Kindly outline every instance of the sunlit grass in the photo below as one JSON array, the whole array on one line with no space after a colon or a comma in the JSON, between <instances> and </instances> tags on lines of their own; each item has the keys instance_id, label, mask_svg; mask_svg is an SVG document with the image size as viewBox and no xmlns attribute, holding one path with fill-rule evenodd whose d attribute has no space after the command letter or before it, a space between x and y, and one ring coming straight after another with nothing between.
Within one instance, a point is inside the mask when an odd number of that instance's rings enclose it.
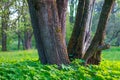
<instances>
[{"instance_id":1,"label":"sunlit grass","mask_svg":"<svg viewBox=\"0 0 120 80\"><path fill-rule=\"evenodd\" d=\"M31 50L19 51L12 51L4 52L0 52L0 63L9 62L17 62L25 60L38 60L38 57L37 50L35 49ZM120 61L120 47L113 47L107 50L103 51L102 55L102 59L106 60L115 61Z\"/></svg>"},{"instance_id":2,"label":"sunlit grass","mask_svg":"<svg viewBox=\"0 0 120 80\"><path fill-rule=\"evenodd\" d=\"M110 49L103 51L102 55L103 59L113 61L120 61L120 47L111 47Z\"/></svg>"},{"instance_id":3,"label":"sunlit grass","mask_svg":"<svg viewBox=\"0 0 120 80\"><path fill-rule=\"evenodd\" d=\"M37 50L26 50L24 51L14 51L4 52L0 52L0 63L11 62L18 62L26 60L38 60L38 57Z\"/></svg>"},{"instance_id":4,"label":"sunlit grass","mask_svg":"<svg viewBox=\"0 0 120 80\"><path fill-rule=\"evenodd\" d=\"M25 60L38 60L38 57L37 50L35 49L31 50L19 51L12 51L4 52L0 52L0 63L11 62L19 62ZM106 60L115 61L120 61L120 47L113 47L107 50L103 51L102 55L102 59Z\"/></svg>"}]
</instances>

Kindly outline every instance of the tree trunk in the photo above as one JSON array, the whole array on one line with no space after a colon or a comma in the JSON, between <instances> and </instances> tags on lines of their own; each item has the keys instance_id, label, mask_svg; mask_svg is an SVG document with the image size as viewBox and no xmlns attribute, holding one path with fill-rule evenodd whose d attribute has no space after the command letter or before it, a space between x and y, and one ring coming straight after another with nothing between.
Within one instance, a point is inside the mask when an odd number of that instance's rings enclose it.
<instances>
[{"instance_id":1,"label":"tree trunk","mask_svg":"<svg viewBox=\"0 0 120 80\"><path fill-rule=\"evenodd\" d=\"M85 3L85 7L84 5L85 9L84 7L84 13L82 18L80 31L78 39L78 42L76 48L76 52L78 56L78 58L82 58L82 55L83 57L90 44L91 34L91 28L92 18L92 14L94 6L95 0L86 0Z\"/></svg>"},{"instance_id":2,"label":"tree trunk","mask_svg":"<svg viewBox=\"0 0 120 80\"><path fill-rule=\"evenodd\" d=\"M7 22L8 18L5 14L3 17L2 15L2 26L1 30L2 38L2 51L7 51L7 37L6 30L7 32L8 23Z\"/></svg>"},{"instance_id":3,"label":"tree trunk","mask_svg":"<svg viewBox=\"0 0 120 80\"><path fill-rule=\"evenodd\" d=\"M104 43L104 38L105 34L106 26L110 12L111 12L113 4L114 4L115 0L105 0L104 4L102 8L102 12L101 13L98 25L97 30L93 39L90 46L87 51L83 58L85 60L85 64L99 64L99 63L101 59L101 51L110 47L110 46Z\"/></svg>"},{"instance_id":4,"label":"tree trunk","mask_svg":"<svg viewBox=\"0 0 120 80\"><path fill-rule=\"evenodd\" d=\"M21 40L20 35L18 35L18 50L20 50L20 42ZM18 32L18 34L19 34L19 33Z\"/></svg>"},{"instance_id":5,"label":"tree trunk","mask_svg":"<svg viewBox=\"0 0 120 80\"><path fill-rule=\"evenodd\" d=\"M63 37L63 39L65 43L66 46L65 36L66 38L66 14L67 8L68 0L57 0L56 3L57 1L57 6L59 18L60 26L61 24L61 29Z\"/></svg>"},{"instance_id":6,"label":"tree trunk","mask_svg":"<svg viewBox=\"0 0 120 80\"><path fill-rule=\"evenodd\" d=\"M24 47L25 45L25 50L31 49L32 46L31 45L32 33L30 30L26 30L26 32L24 34L24 45L25 43Z\"/></svg>"},{"instance_id":7,"label":"tree trunk","mask_svg":"<svg viewBox=\"0 0 120 80\"><path fill-rule=\"evenodd\" d=\"M7 51L7 33L6 33L8 25L9 15L9 13L8 2L6 4L5 2L2 10L2 23L1 21L2 25L1 29L2 39L2 51Z\"/></svg>"},{"instance_id":8,"label":"tree trunk","mask_svg":"<svg viewBox=\"0 0 120 80\"><path fill-rule=\"evenodd\" d=\"M69 62L67 51L64 43L61 27L61 25L59 21L58 11L57 9L56 0L46 0L48 1L40 0L42 1L36 0L28 0L29 7L32 23L34 33L36 41L39 54L41 62L41 63L46 64L59 64L57 65L64 64L68 64Z\"/></svg>"},{"instance_id":9,"label":"tree trunk","mask_svg":"<svg viewBox=\"0 0 120 80\"><path fill-rule=\"evenodd\" d=\"M68 46L68 53L71 54L72 54L73 58L81 58L84 54L89 46L89 44L91 31L90 27L91 28L92 15L93 9L94 4L95 0L80 0L78 6L77 12L76 19L74 27L71 38L70 39Z\"/></svg>"},{"instance_id":10,"label":"tree trunk","mask_svg":"<svg viewBox=\"0 0 120 80\"><path fill-rule=\"evenodd\" d=\"M18 51L20 48L21 44L19 43L22 43L23 50L25 50L25 41L23 37L22 39L21 32L20 31L16 32L16 33L18 37Z\"/></svg>"},{"instance_id":11,"label":"tree trunk","mask_svg":"<svg viewBox=\"0 0 120 80\"><path fill-rule=\"evenodd\" d=\"M75 23L71 37L69 41L67 49L70 56L71 54L73 58L74 57L77 56L75 54L77 42L77 40L79 36L81 26L78 25L81 25L82 18L84 10L84 5L85 1L84 0L80 0L82 1L79 1L77 12Z\"/></svg>"},{"instance_id":12,"label":"tree trunk","mask_svg":"<svg viewBox=\"0 0 120 80\"><path fill-rule=\"evenodd\" d=\"M74 13L75 9L74 11L75 6L74 2L76 2L74 0L70 0L69 3L70 7L69 5L70 9L70 20L69 18L70 23L74 23Z\"/></svg>"}]
</instances>

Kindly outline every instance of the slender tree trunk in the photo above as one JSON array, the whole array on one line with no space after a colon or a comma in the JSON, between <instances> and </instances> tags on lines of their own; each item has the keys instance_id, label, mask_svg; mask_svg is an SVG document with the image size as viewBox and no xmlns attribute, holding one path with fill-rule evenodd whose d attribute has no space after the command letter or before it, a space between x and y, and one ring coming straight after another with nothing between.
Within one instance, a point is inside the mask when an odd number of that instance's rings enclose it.
<instances>
[{"instance_id":1,"label":"slender tree trunk","mask_svg":"<svg viewBox=\"0 0 120 80\"><path fill-rule=\"evenodd\" d=\"M75 9L74 5L75 7L74 0L70 0L69 2L70 8L70 20L69 18L70 23L74 23L74 7Z\"/></svg>"},{"instance_id":2,"label":"slender tree trunk","mask_svg":"<svg viewBox=\"0 0 120 80\"><path fill-rule=\"evenodd\" d=\"M110 47L109 45L104 43L104 38L105 34L106 26L110 12L111 12L113 4L114 4L115 0L105 0L102 10L99 21L98 25L97 30L91 44L83 58L85 60L85 64L99 64L99 63L101 59L101 51Z\"/></svg>"},{"instance_id":3,"label":"slender tree trunk","mask_svg":"<svg viewBox=\"0 0 120 80\"><path fill-rule=\"evenodd\" d=\"M47 1L41 0L42 1L36 0L28 0L29 7L32 23L34 33L37 44L37 46L41 62L44 64L68 64L69 62L67 51L64 43L61 27L61 25L59 21L58 11L56 3L56 0L45 0Z\"/></svg>"},{"instance_id":4,"label":"slender tree trunk","mask_svg":"<svg viewBox=\"0 0 120 80\"><path fill-rule=\"evenodd\" d=\"M20 50L20 43L21 39L20 41L20 35L18 35L18 50ZM19 33L18 32L18 34L19 34Z\"/></svg>"},{"instance_id":5,"label":"slender tree trunk","mask_svg":"<svg viewBox=\"0 0 120 80\"><path fill-rule=\"evenodd\" d=\"M95 0L80 0L78 6L77 12L76 19L74 27L71 38L70 39L68 46L68 53L73 55L74 58L80 58L84 55L86 51L89 46L90 39L91 29L92 14Z\"/></svg>"},{"instance_id":6,"label":"slender tree trunk","mask_svg":"<svg viewBox=\"0 0 120 80\"><path fill-rule=\"evenodd\" d=\"M18 50L20 50L21 37L20 33L21 35L20 30L19 30L17 31L16 32L16 33L18 37ZM18 24L17 26L19 29L20 25L20 20L18 18ZM18 15L20 15L19 13Z\"/></svg>"},{"instance_id":7,"label":"slender tree trunk","mask_svg":"<svg viewBox=\"0 0 120 80\"><path fill-rule=\"evenodd\" d=\"M26 50L31 49L32 46L31 45L32 41L31 43L32 36L32 32L29 30L27 30L24 34L24 42L25 46L24 44Z\"/></svg>"},{"instance_id":8,"label":"slender tree trunk","mask_svg":"<svg viewBox=\"0 0 120 80\"><path fill-rule=\"evenodd\" d=\"M21 39L23 50L25 50L25 43L24 38L21 38Z\"/></svg>"},{"instance_id":9,"label":"slender tree trunk","mask_svg":"<svg viewBox=\"0 0 120 80\"><path fill-rule=\"evenodd\" d=\"M7 33L6 33L8 25L9 16L9 12L8 3L9 2L5 3L4 4L2 12L2 23L1 21L2 25L1 29L2 39L2 51L7 51Z\"/></svg>"},{"instance_id":10,"label":"slender tree trunk","mask_svg":"<svg viewBox=\"0 0 120 80\"><path fill-rule=\"evenodd\" d=\"M8 19L7 15L3 15L5 16L2 16L2 26L1 30L2 38L2 51L7 51L7 34L6 33L8 25L7 21Z\"/></svg>"},{"instance_id":11,"label":"slender tree trunk","mask_svg":"<svg viewBox=\"0 0 120 80\"><path fill-rule=\"evenodd\" d=\"M78 56L78 58L83 58L81 57L85 55L84 54L86 53L86 51L88 48L90 44L91 34L91 28L92 18L92 14L94 6L95 0L86 0L85 3L84 13L82 18L80 31L78 39L78 42L76 48L76 52Z\"/></svg>"},{"instance_id":12,"label":"slender tree trunk","mask_svg":"<svg viewBox=\"0 0 120 80\"><path fill-rule=\"evenodd\" d=\"M69 54L73 56L72 57L78 56L76 55L75 54L77 42L77 40L79 36L81 26L78 25L81 25L82 18L84 10L84 5L85 1L84 0L80 0L82 1L79 1L77 12L76 18L73 30L71 37L68 44L68 48L67 49Z\"/></svg>"},{"instance_id":13,"label":"slender tree trunk","mask_svg":"<svg viewBox=\"0 0 120 80\"><path fill-rule=\"evenodd\" d=\"M15 33L18 35L18 51L20 48L21 44L19 43L22 43L23 50L25 50L25 41L23 37L22 39L21 32L19 31Z\"/></svg>"}]
</instances>

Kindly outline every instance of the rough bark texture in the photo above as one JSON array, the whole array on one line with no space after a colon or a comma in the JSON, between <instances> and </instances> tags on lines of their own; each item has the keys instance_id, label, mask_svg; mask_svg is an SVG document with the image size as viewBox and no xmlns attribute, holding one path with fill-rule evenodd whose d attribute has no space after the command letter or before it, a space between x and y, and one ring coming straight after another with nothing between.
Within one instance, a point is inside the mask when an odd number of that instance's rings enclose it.
<instances>
[{"instance_id":1,"label":"rough bark texture","mask_svg":"<svg viewBox=\"0 0 120 80\"><path fill-rule=\"evenodd\" d=\"M68 64L69 62L68 56L65 44L64 43L61 27L61 25L59 21L58 11L57 8L56 1L54 0L46 0L48 1L43 0L39 1L40 0L28 0L29 7L32 23L33 28L35 37L37 44L37 46L41 62L44 64Z\"/></svg>"},{"instance_id":2,"label":"rough bark texture","mask_svg":"<svg viewBox=\"0 0 120 80\"><path fill-rule=\"evenodd\" d=\"M97 30L91 44L83 58L85 60L85 64L99 64L99 63L101 59L101 52L102 50L97 49L100 48L100 46L103 46L103 48L105 43L104 42L104 38L105 34L106 26L110 12L111 12L113 4L114 4L115 0L105 0L104 4L102 8L102 10L99 21L98 25ZM109 48L109 46L106 46L106 48Z\"/></svg>"},{"instance_id":3,"label":"rough bark texture","mask_svg":"<svg viewBox=\"0 0 120 80\"><path fill-rule=\"evenodd\" d=\"M43 44L41 40L42 39L40 35L40 31L38 30L40 30L38 26L39 26L38 22L39 24L38 20L38 16L36 15L36 11L34 7L35 7L34 2L34 0L27 0L28 2L29 8L31 19L33 30L36 42L36 45L38 50L38 54L42 64L46 64L47 62L45 54L44 55L45 51L43 47L42 48Z\"/></svg>"},{"instance_id":4,"label":"rough bark texture","mask_svg":"<svg viewBox=\"0 0 120 80\"><path fill-rule=\"evenodd\" d=\"M76 52L78 56L78 58L82 58L82 55L83 57L85 53L90 44L91 33L91 29L92 15L94 4L95 0L85 0L85 5L84 12L81 24L80 35L79 33L78 42L76 48Z\"/></svg>"},{"instance_id":5,"label":"rough bark texture","mask_svg":"<svg viewBox=\"0 0 120 80\"><path fill-rule=\"evenodd\" d=\"M86 1L82 0L80 1L79 2L77 12L75 23L71 37L69 41L67 49L69 54L73 56L74 58L75 54L74 56L76 47L77 43L77 40L79 36L81 25L80 27L81 23L84 10L85 2Z\"/></svg>"},{"instance_id":6,"label":"rough bark texture","mask_svg":"<svg viewBox=\"0 0 120 80\"><path fill-rule=\"evenodd\" d=\"M66 35L66 14L67 8L68 0L56 0L57 4L58 13L59 17L59 21L61 26L62 36L63 34L63 39L66 45L65 39Z\"/></svg>"},{"instance_id":7,"label":"rough bark texture","mask_svg":"<svg viewBox=\"0 0 120 80\"><path fill-rule=\"evenodd\" d=\"M71 38L70 39L68 46L68 53L73 55L74 58L81 58L84 54L89 46L90 36L91 29L89 28L91 28L91 24L92 16L93 8L95 0L80 0L78 6L77 12L76 19L74 27Z\"/></svg>"}]
</instances>

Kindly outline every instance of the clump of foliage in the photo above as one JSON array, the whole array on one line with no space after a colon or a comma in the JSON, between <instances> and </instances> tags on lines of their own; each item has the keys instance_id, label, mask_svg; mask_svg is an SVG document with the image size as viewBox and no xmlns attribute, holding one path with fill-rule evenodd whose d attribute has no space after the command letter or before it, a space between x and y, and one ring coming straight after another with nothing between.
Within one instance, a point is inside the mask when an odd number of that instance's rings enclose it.
<instances>
[{"instance_id":1,"label":"clump of foliage","mask_svg":"<svg viewBox=\"0 0 120 80\"><path fill-rule=\"evenodd\" d=\"M111 80L118 79L116 80L120 79L120 71L119 73L120 69L120 62L114 62L112 63L108 61L104 61L100 64L102 65L96 66L90 65L87 67L81 66L81 62L80 60L76 60L72 62L69 66L62 65L62 67L60 70L59 67L56 65L43 65L38 62L39 61L26 60L26 61L15 63L4 63L0 64L0 79L5 80L7 79L10 80L10 79L14 80L18 79L23 80L41 80L39 79L46 80L79 80L77 79L86 80L92 80L90 79L97 80Z\"/></svg>"},{"instance_id":2,"label":"clump of foliage","mask_svg":"<svg viewBox=\"0 0 120 80\"><path fill-rule=\"evenodd\" d=\"M61 68L59 66L55 65L44 65L40 64L39 60L38 59L37 51L35 50L31 50L27 51L23 51L7 52L0 52L0 79L3 80L119 80L120 78L120 62L116 60L117 61L107 61L107 60L101 62L101 64L99 66L95 65L90 65L86 67L85 67L81 65L82 61L83 60L76 59L78 60L75 60L69 65L68 66L62 65ZM111 48L113 49L107 51L103 51L105 52L103 56L105 59L108 59L105 57L106 52L108 52L112 50L118 49L116 48Z\"/></svg>"}]
</instances>

